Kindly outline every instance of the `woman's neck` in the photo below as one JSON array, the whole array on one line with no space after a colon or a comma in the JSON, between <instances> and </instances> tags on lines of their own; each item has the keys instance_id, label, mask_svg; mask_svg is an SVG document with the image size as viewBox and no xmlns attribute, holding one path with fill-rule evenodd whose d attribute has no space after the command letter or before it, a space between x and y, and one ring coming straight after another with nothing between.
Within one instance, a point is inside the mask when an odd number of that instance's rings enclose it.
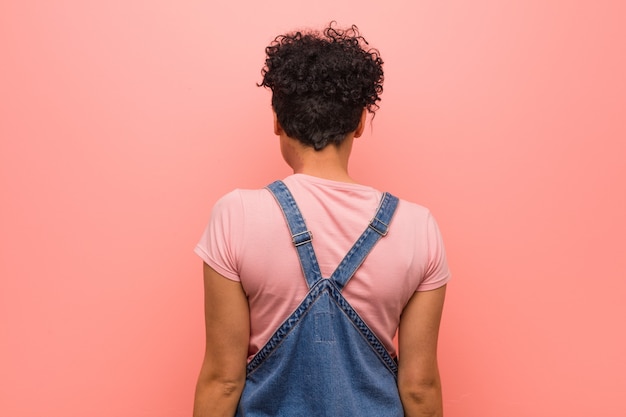
<instances>
[{"instance_id":1,"label":"woman's neck","mask_svg":"<svg viewBox=\"0 0 626 417\"><path fill-rule=\"evenodd\" d=\"M313 148L302 144L298 141L287 137L281 138L284 158L292 168L294 173L305 174L325 179L343 182L356 183L348 174L348 163L353 141L353 136L349 134L340 145L328 145L323 149L317 151Z\"/></svg>"}]
</instances>

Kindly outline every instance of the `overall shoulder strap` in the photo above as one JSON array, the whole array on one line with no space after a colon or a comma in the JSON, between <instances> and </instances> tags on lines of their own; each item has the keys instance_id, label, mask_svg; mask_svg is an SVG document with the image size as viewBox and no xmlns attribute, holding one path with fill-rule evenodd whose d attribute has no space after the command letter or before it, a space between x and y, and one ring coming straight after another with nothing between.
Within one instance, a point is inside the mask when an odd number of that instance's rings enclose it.
<instances>
[{"instance_id":1,"label":"overall shoulder strap","mask_svg":"<svg viewBox=\"0 0 626 417\"><path fill-rule=\"evenodd\" d=\"M313 235L307 228L305 222L297 205L291 193L282 181L276 181L266 187L273 195L281 208L292 236L292 240L297 251L301 266L309 288L322 278L318 262L313 249L312 242Z\"/></svg>"},{"instance_id":2,"label":"overall shoulder strap","mask_svg":"<svg viewBox=\"0 0 626 417\"><path fill-rule=\"evenodd\" d=\"M390 222L394 214L398 204L398 198L388 193L383 193L379 207L374 217L370 222L368 226L343 259L332 275L331 278L340 290L344 287L365 259L380 238L386 235L388 231Z\"/></svg>"}]
</instances>

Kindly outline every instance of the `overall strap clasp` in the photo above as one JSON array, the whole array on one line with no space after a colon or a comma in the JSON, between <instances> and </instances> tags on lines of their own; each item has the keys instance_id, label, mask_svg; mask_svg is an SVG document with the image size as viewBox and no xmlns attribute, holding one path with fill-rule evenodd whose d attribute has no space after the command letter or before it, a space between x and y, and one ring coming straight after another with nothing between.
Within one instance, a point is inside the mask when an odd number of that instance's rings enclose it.
<instances>
[{"instance_id":1,"label":"overall strap clasp","mask_svg":"<svg viewBox=\"0 0 626 417\"><path fill-rule=\"evenodd\" d=\"M339 289L343 289L348 282L379 240L388 234L389 225L399 203L399 199L389 193L384 192L380 204L374 217L370 222L367 227L343 259L331 277Z\"/></svg>"},{"instance_id":2,"label":"overall strap clasp","mask_svg":"<svg viewBox=\"0 0 626 417\"><path fill-rule=\"evenodd\" d=\"M266 187L274 197L278 203L283 213L291 234L292 241L296 249L303 273L309 287L312 288L322 277L318 262L313 249L312 242L313 235L308 229L301 213L290 191L282 181L276 181Z\"/></svg>"}]
</instances>

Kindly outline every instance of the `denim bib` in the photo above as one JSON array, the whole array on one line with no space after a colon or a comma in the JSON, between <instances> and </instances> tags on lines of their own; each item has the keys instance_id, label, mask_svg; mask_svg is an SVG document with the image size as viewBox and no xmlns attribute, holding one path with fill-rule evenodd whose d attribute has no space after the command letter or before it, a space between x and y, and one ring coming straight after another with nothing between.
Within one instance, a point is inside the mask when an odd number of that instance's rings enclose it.
<instances>
[{"instance_id":1,"label":"denim bib","mask_svg":"<svg viewBox=\"0 0 626 417\"><path fill-rule=\"evenodd\" d=\"M322 277L311 241L312 237L291 193L282 181L276 181L267 187L274 196L284 213L309 291L299 306L281 325L266 344L252 359L247 367L246 383L237 409L236 417L315 417L319 416L338 417L403 417L404 413L397 388L397 364L379 340L341 294L342 290L380 238L387 234L388 226L398 204L398 199L388 193L384 193L376 215L330 277L326 280Z\"/></svg>"}]
</instances>

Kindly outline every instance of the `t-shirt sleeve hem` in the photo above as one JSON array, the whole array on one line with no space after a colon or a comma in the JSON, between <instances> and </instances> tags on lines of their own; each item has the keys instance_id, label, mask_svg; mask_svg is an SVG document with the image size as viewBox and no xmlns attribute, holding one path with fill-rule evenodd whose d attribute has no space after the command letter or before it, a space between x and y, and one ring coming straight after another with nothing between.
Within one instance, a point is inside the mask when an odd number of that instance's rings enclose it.
<instances>
[{"instance_id":1,"label":"t-shirt sleeve hem","mask_svg":"<svg viewBox=\"0 0 626 417\"><path fill-rule=\"evenodd\" d=\"M445 285L450 281L451 275L452 274L447 274L446 276L434 282L431 282L425 283L419 286L416 290L416 292L429 291L437 289L444 286Z\"/></svg>"},{"instance_id":2,"label":"t-shirt sleeve hem","mask_svg":"<svg viewBox=\"0 0 626 417\"><path fill-rule=\"evenodd\" d=\"M212 260L203 248L198 244L193 251L208 265L221 275L226 278L233 281L240 282L240 277L237 275L223 268L216 262Z\"/></svg>"}]
</instances>

